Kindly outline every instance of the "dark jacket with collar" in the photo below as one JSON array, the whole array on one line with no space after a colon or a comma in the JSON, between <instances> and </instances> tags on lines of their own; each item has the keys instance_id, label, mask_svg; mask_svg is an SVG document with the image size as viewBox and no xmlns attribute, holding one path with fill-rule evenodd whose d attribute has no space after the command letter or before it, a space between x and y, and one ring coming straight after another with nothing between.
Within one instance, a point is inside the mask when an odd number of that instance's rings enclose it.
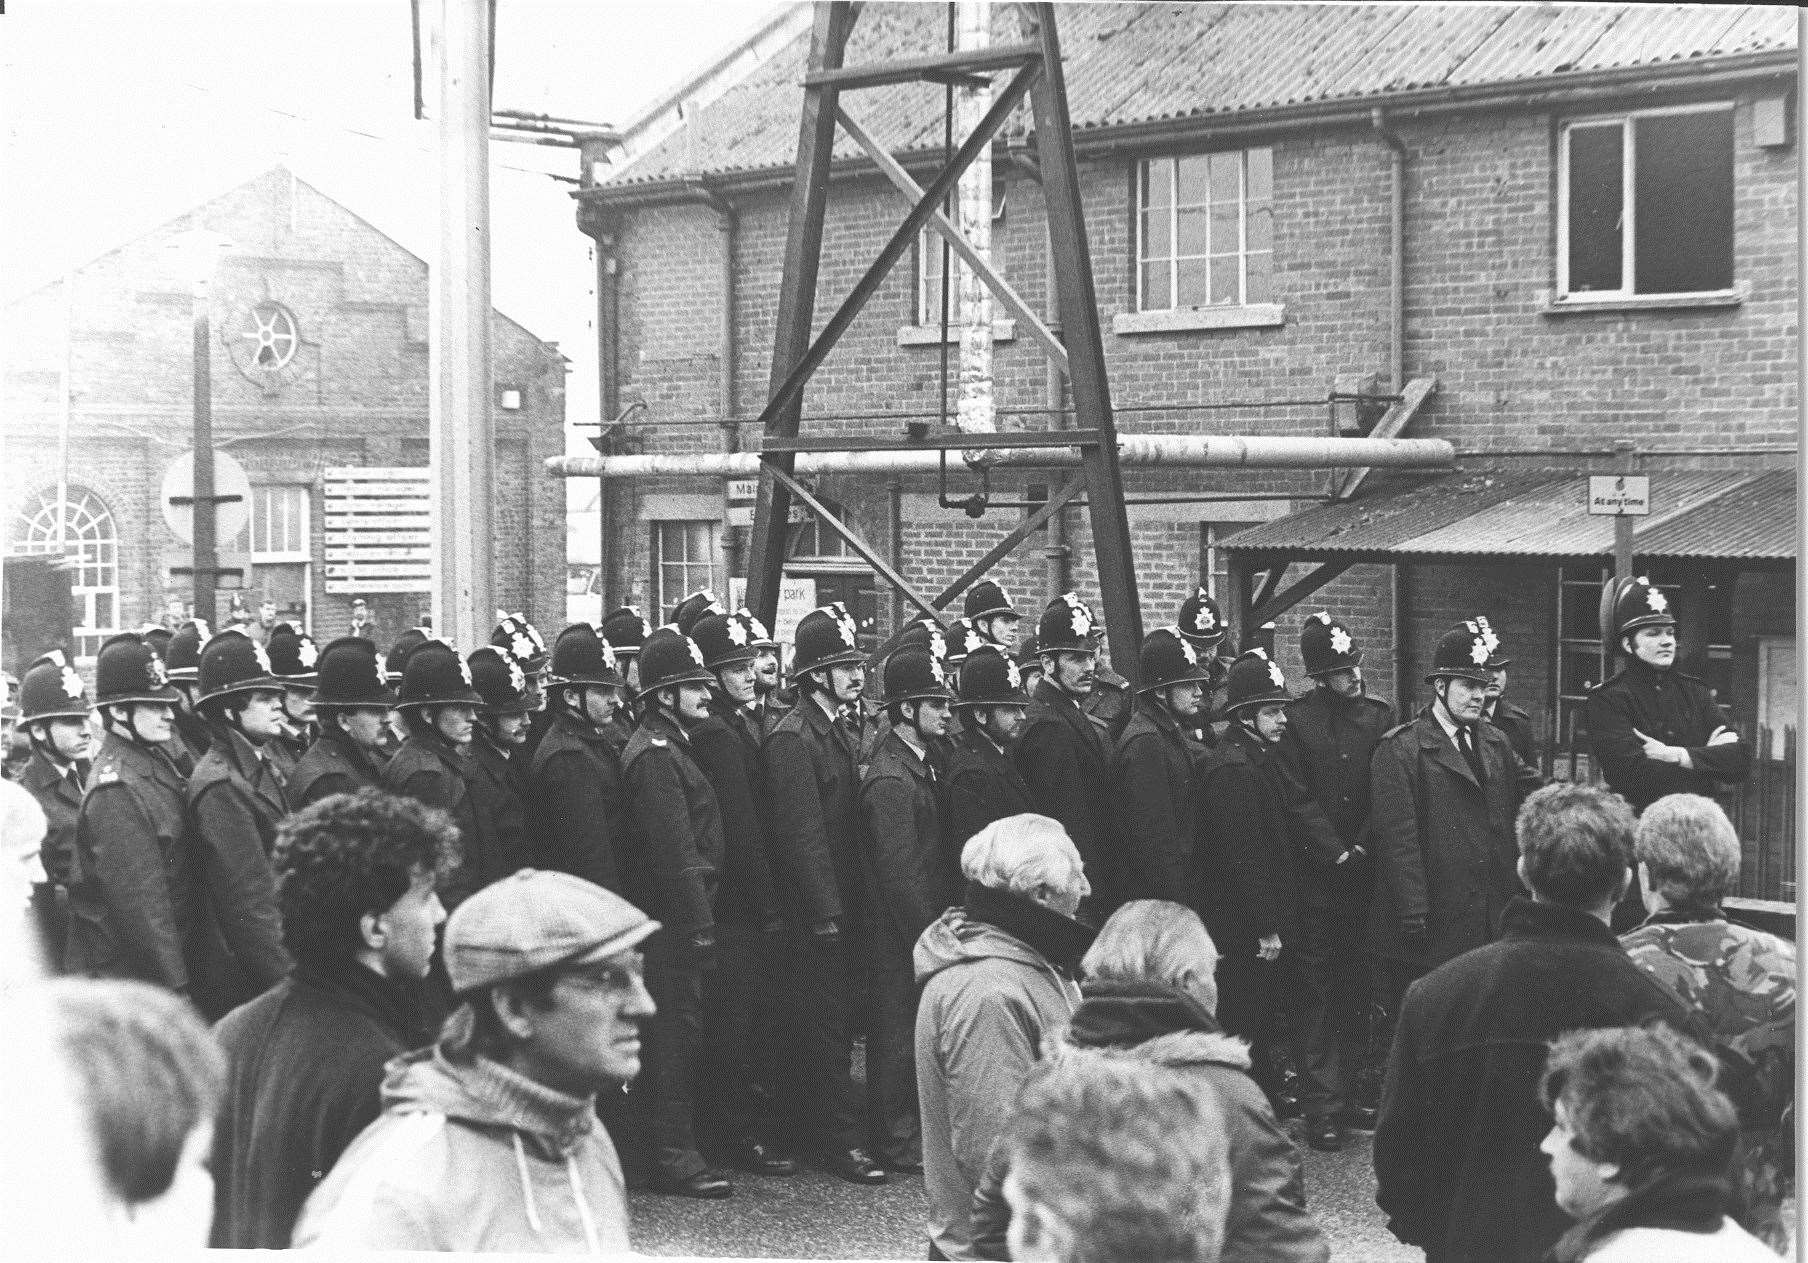
<instances>
[{"instance_id":1,"label":"dark jacket with collar","mask_svg":"<svg viewBox=\"0 0 1808 1263\"><path fill-rule=\"evenodd\" d=\"M1234 723L1205 759L1201 771L1200 832L1188 902L1197 909L1221 952L1244 950L1259 939L1278 932L1285 939L1296 923L1297 895L1285 803L1265 769L1273 757L1259 740Z\"/></svg>"},{"instance_id":2,"label":"dark jacket with collar","mask_svg":"<svg viewBox=\"0 0 1808 1263\"><path fill-rule=\"evenodd\" d=\"M281 730L265 744L264 752L286 782L319 734L319 725L310 723L304 726L292 727L285 721Z\"/></svg>"},{"instance_id":3,"label":"dark jacket with collar","mask_svg":"<svg viewBox=\"0 0 1808 1263\"><path fill-rule=\"evenodd\" d=\"M1116 746L1111 765L1112 804L1115 809L1122 898L1186 900L1200 823L1198 766L1207 750L1181 727L1173 715L1152 697L1138 697L1134 710Z\"/></svg>"},{"instance_id":4,"label":"dark jacket with collar","mask_svg":"<svg viewBox=\"0 0 1808 1263\"><path fill-rule=\"evenodd\" d=\"M716 794L691 752L689 739L679 724L657 708L648 708L623 754L624 785L633 826L624 864L625 897L677 934L690 938L714 928L714 899L725 852L723 824Z\"/></svg>"},{"instance_id":5,"label":"dark jacket with collar","mask_svg":"<svg viewBox=\"0 0 1808 1263\"><path fill-rule=\"evenodd\" d=\"M284 947L272 856L277 826L289 809L279 774L263 753L233 727L217 725L210 747L188 785L189 841L200 900L190 954L191 994L202 1013L212 1021L278 983L289 970L290 960Z\"/></svg>"},{"instance_id":6,"label":"dark jacket with collar","mask_svg":"<svg viewBox=\"0 0 1808 1263\"><path fill-rule=\"evenodd\" d=\"M919 936L942 912L960 899L959 864L950 862L943 840L939 786L934 769L892 728L879 747L861 783L858 796L863 864L870 917L869 945L875 965L905 968Z\"/></svg>"},{"instance_id":7,"label":"dark jacket with collar","mask_svg":"<svg viewBox=\"0 0 1808 1263\"><path fill-rule=\"evenodd\" d=\"M966 842L987 825L999 819L1036 811L1030 791L1008 750L1000 747L982 732L969 727L953 740L944 785L945 811L944 829L947 848L956 863Z\"/></svg>"},{"instance_id":8,"label":"dark jacket with collar","mask_svg":"<svg viewBox=\"0 0 1808 1263\"><path fill-rule=\"evenodd\" d=\"M1537 770L1541 765L1536 730L1529 714L1502 696L1484 716L1485 720L1506 734L1515 753L1527 767Z\"/></svg>"},{"instance_id":9,"label":"dark jacket with collar","mask_svg":"<svg viewBox=\"0 0 1808 1263\"><path fill-rule=\"evenodd\" d=\"M1704 681L1675 669L1658 670L1635 658L1622 670L1588 694L1587 721L1591 746L1609 787L1626 798L1639 813L1658 798L1680 791L1712 797L1724 787L1744 780L1750 773L1751 751L1745 740L1713 746L1705 744L1714 730L1730 723ZM1693 769L1647 758L1634 729L1655 740L1688 749Z\"/></svg>"},{"instance_id":10,"label":"dark jacket with collar","mask_svg":"<svg viewBox=\"0 0 1808 1263\"><path fill-rule=\"evenodd\" d=\"M1425 1249L1429 1263L1536 1263L1570 1223L1554 1202L1554 1186L1539 1143L1551 1126L1536 1092L1552 1038L1568 1030L1637 1025L1655 1017L1683 1025L1688 1020L1679 1000L1629 960L1608 927L1586 912L1518 897L1505 909L1500 940L1468 952L1413 983L1404 999L1386 1077L1374 1147L1377 1199L1398 1239Z\"/></svg>"},{"instance_id":11,"label":"dark jacket with collar","mask_svg":"<svg viewBox=\"0 0 1808 1263\"><path fill-rule=\"evenodd\" d=\"M479 723L471 743L469 786L484 848L480 854L468 858L475 870L474 878L479 888L534 864L526 835L525 780L520 760L522 756L501 747Z\"/></svg>"},{"instance_id":12,"label":"dark jacket with collar","mask_svg":"<svg viewBox=\"0 0 1808 1263\"><path fill-rule=\"evenodd\" d=\"M458 858L440 882L439 895L449 911L478 889L474 860L486 850L480 822L468 782L470 774L469 757L436 733L411 733L384 767L386 787L449 813L459 829L461 841Z\"/></svg>"},{"instance_id":13,"label":"dark jacket with collar","mask_svg":"<svg viewBox=\"0 0 1808 1263\"><path fill-rule=\"evenodd\" d=\"M690 731L691 752L716 794L723 825L724 857L717 903L717 920L760 927L780 914L770 858L760 788L759 740L749 715L737 707L729 713L716 713Z\"/></svg>"},{"instance_id":14,"label":"dark jacket with collar","mask_svg":"<svg viewBox=\"0 0 1808 1263\"><path fill-rule=\"evenodd\" d=\"M1372 760L1372 818L1376 883L1370 918L1371 950L1389 957L1430 968L1496 938L1505 905L1523 891L1517 875L1516 815L1521 802L1540 783L1537 774L1519 762L1503 732L1484 723L1476 726L1476 744L1487 782L1479 786L1467 762L1428 706L1411 722L1391 730L1377 747ZM1417 918L1427 926L1422 948L1402 933L1405 922Z\"/></svg>"},{"instance_id":15,"label":"dark jacket with collar","mask_svg":"<svg viewBox=\"0 0 1808 1263\"><path fill-rule=\"evenodd\" d=\"M801 926L838 917L852 930L861 910L856 807L858 780L855 751L850 738L828 715L814 695L806 695L782 718L762 747L768 817L768 832L780 891Z\"/></svg>"},{"instance_id":16,"label":"dark jacket with collar","mask_svg":"<svg viewBox=\"0 0 1808 1263\"><path fill-rule=\"evenodd\" d=\"M1079 705L1084 712L1105 725L1108 743L1115 742L1123 733L1132 716L1135 699L1127 679L1101 664L1096 670L1093 687Z\"/></svg>"},{"instance_id":17,"label":"dark jacket with collar","mask_svg":"<svg viewBox=\"0 0 1808 1263\"><path fill-rule=\"evenodd\" d=\"M174 731L169 746L173 761L186 778L198 763L213 741L207 720L193 711L178 705L174 712Z\"/></svg>"},{"instance_id":18,"label":"dark jacket with collar","mask_svg":"<svg viewBox=\"0 0 1808 1263\"><path fill-rule=\"evenodd\" d=\"M70 884L75 862L75 832L83 796L83 784L91 772L91 762L84 760L74 765L60 765L36 748L20 775L18 783L32 794L45 815L48 828L40 849L40 860L51 884L66 887Z\"/></svg>"},{"instance_id":19,"label":"dark jacket with collar","mask_svg":"<svg viewBox=\"0 0 1808 1263\"><path fill-rule=\"evenodd\" d=\"M384 978L354 960L303 965L273 989L228 1014L214 1030L228 1060L228 1078L214 1133L215 1210L210 1245L216 1248L286 1249L302 1204L356 1136L379 1115L384 1066L396 1056L432 1041L411 984Z\"/></svg>"},{"instance_id":20,"label":"dark jacket with collar","mask_svg":"<svg viewBox=\"0 0 1808 1263\"><path fill-rule=\"evenodd\" d=\"M72 975L135 978L185 992L190 982L184 947L193 932L196 909L195 876L187 842L186 786L171 759L159 748L149 748L110 732L101 745L77 819L75 841L76 865L69 898L70 924L64 970Z\"/></svg>"},{"instance_id":21,"label":"dark jacket with collar","mask_svg":"<svg viewBox=\"0 0 1808 1263\"><path fill-rule=\"evenodd\" d=\"M1121 875L1109 841L1113 834L1108 815L1114 798L1110 785L1111 740L1106 723L1092 717L1070 696L1045 678L1037 682L1025 725L1012 754L1039 813L1060 821L1079 850L1096 904L1110 909L1123 901L1119 891Z\"/></svg>"},{"instance_id":22,"label":"dark jacket with collar","mask_svg":"<svg viewBox=\"0 0 1808 1263\"><path fill-rule=\"evenodd\" d=\"M1362 843L1366 846L1371 804L1371 762L1373 751L1387 731L1396 725L1391 705L1374 697L1343 698L1321 685L1286 706L1288 725L1278 750L1305 783L1346 848Z\"/></svg>"},{"instance_id":23,"label":"dark jacket with collar","mask_svg":"<svg viewBox=\"0 0 1808 1263\"><path fill-rule=\"evenodd\" d=\"M319 736L304 754L288 777L287 794L294 809L299 810L333 794L348 793L367 787L381 788L384 784L384 759L365 750L334 725L323 725Z\"/></svg>"},{"instance_id":24,"label":"dark jacket with collar","mask_svg":"<svg viewBox=\"0 0 1808 1263\"><path fill-rule=\"evenodd\" d=\"M537 862L549 868L570 873L621 894L622 890L620 851L630 830L619 755L607 732L564 710L559 710L533 758L530 777L529 826L536 844Z\"/></svg>"}]
</instances>

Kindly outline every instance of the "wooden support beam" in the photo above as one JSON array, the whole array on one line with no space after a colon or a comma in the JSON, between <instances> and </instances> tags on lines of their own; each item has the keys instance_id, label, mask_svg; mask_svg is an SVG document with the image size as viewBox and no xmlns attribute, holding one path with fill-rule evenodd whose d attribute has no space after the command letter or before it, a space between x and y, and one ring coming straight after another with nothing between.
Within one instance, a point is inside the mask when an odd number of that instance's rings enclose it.
<instances>
[{"instance_id":1,"label":"wooden support beam","mask_svg":"<svg viewBox=\"0 0 1808 1263\"><path fill-rule=\"evenodd\" d=\"M1277 594L1263 596L1251 613L1251 620L1258 625L1271 621L1340 576L1353 566L1354 562L1339 561L1323 563Z\"/></svg>"},{"instance_id":2,"label":"wooden support beam","mask_svg":"<svg viewBox=\"0 0 1808 1263\"><path fill-rule=\"evenodd\" d=\"M895 60L863 66L827 68L808 72L803 81L805 88L832 87L844 91L926 80L939 82L948 74L969 75L1018 68L1031 64L1041 57L1041 49L1034 43L997 46L977 51L943 53Z\"/></svg>"},{"instance_id":3,"label":"wooden support beam","mask_svg":"<svg viewBox=\"0 0 1808 1263\"><path fill-rule=\"evenodd\" d=\"M1258 592L1254 596L1251 603L1252 612L1270 601L1279 587L1291 563L1283 560L1270 566L1266 569L1263 582Z\"/></svg>"},{"instance_id":4,"label":"wooden support beam","mask_svg":"<svg viewBox=\"0 0 1808 1263\"><path fill-rule=\"evenodd\" d=\"M1437 378L1431 374L1408 382L1400 397L1378 421L1368 437L1377 438L1394 438L1401 434L1424 402L1437 389ZM1371 471L1370 467L1353 467L1332 478L1332 501L1346 499L1353 495Z\"/></svg>"},{"instance_id":5,"label":"wooden support beam","mask_svg":"<svg viewBox=\"0 0 1808 1263\"><path fill-rule=\"evenodd\" d=\"M831 528L883 578L895 589L932 618L936 617L936 608L900 575L878 551L872 548L853 530L790 474L772 466L768 466L774 478L816 515L819 522Z\"/></svg>"},{"instance_id":6,"label":"wooden support beam","mask_svg":"<svg viewBox=\"0 0 1808 1263\"><path fill-rule=\"evenodd\" d=\"M1006 537L943 591L934 598L933 605L938 609L943 608L971 584L1034 532L1042 528L1049 520L1086 487L1086 476L1083 468L1049 498L1044 505L1010 532Z\"/></svg>"}]
</instances>

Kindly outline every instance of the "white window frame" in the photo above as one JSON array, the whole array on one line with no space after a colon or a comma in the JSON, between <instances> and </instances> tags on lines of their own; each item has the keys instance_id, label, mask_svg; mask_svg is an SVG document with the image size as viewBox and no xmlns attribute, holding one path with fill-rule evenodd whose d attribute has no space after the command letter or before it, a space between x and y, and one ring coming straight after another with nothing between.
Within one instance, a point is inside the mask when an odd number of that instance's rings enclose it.
<instances>
[{"instance_id":1,"label":"white window frame","mask_svg":"<svg viewBox=\"0 0 1808 1263\"><path fill-rule=\"evenodd\" d=\"M1640 118L1714 112L1734 113L1735 102L1719 101L1590 115L1566 119L1559 127L1556 295L1563 304L1620 303L1641 299L1686 300L1736 294L1737 276L1732 286L1716 290L1643 293L1636 291L1637 244L1636 199L1637 155L1637 128L1633 124ZM1570 285L1570 204L1571 134L1577 127L1596 127L1616 122L1622 127L1622 180L1621 288L1614 290L1571 290Z\"/></svg>"},{"instance_id":2,"label":"white window frame","mask_svg":"<svg viewBox=\"0 0 1808 1263\"><path fill-rule=\"evenodd\" d=\"M267 484L253 486L251 510L243 536L254 564L311 563L311 502L312 488L306 484ZM258 541L260 514L267 518L272 504L278 499L269 493L284 492L280 502L285 506L283 516L293 523L293 531L285 529L284 534L294 536L300 547L292 549L259 549L255 546ZM266 525L264 543L270 542Z\"/></svg>"},{"instance_id":3,"label":"white window frame","mask_svg":"<svg viewBox=\"0 0 1808 1263\"><path fill-rule=\"evenodd\" d=\"M1249 261L1254 255L1268 255L1270 284L1273 289L1273 146L1252 146L1241 149L1165 156L1141 160L1134 167L1132 193L1132 230L1134 237L1134 292L1136 312L1190 311L1274 303L1274 295L1252 299L1249 290ZM1235 251L1215 251L1211 239L1211 202L1180 204L1180 164L1189 161L1206 161L1231 153L1238 157L1238 236ZM1154 168L1166 166L1170 193L1168 201L1168 303L1151 307L1144 285L1145 267L1165 256L1150 256L1144 230L1144 188ZM1249 226L1251 215L1249 163L1251 153L1266 152L1270 171L1270 187L1267 205L1271 229L1267 250L1249 249ZM1181 255L1179 237L1179 215L1184 208L1206 211L1207 246L1204 254ZM1207 302L1181 305L1179 291L1179 264L1184 260L1205 260L1207 271ZM1211 302L1211 269L1232 256L1236 260L1237 292L1234 300Z\"/></svg>"},{"instance_id":4,"label":"white window frame","mask_svg":"<svg viewBox=\"0 0 1808 1263\"><path fill-rule=\"evenodd\" d=\"M91 665L102 642L121 631L119 572L120 538L116 521L104 499L88 488L70 484L63 500L66 554L71 560L71 594L76 624L73 631L77 664ZM56 550L56 489L40 491L35 505L19 515L14 527L11 551L18 555L45 555ZM97 625L96 612L102 597L108 597L112 611L112 626Z\"/></svg>"},{"instance_id":5,"label":"white window frame","mask_svg":"<svg viewBox=\"0 0 1808 1263\"><path fill-rule=\"evenodd\" d=\"M722 522L714 519L656 519L651 522L651 552L654 607L663 614L691 593L704 588L718 592L725 590L722 580ZM703 527L707 557L700 559L688 557L667 558L668 528L681 528L688 540L690 528ZM667 566L680 568L679 572L684 576L682 590L670 591L667 581Z\"/></svg>"},{"instance_id":6,"label":"white window frame","mask_svg":"<svg viewBox=\"0 0 1808 1263\"><path fill-rule=\"evenodd\" d=\"M931 268L940 269L945 257L952 271L953 252L940 235L931 229L924 229L919 234L916 251L917 261L915 272L915 324L922 328L939 328L942 318L940 292L932 293L932 287L942 283L942 275ZM961 309L950 294L949 320L952 327L958 329Z\"/></svg>"}]
</instances>

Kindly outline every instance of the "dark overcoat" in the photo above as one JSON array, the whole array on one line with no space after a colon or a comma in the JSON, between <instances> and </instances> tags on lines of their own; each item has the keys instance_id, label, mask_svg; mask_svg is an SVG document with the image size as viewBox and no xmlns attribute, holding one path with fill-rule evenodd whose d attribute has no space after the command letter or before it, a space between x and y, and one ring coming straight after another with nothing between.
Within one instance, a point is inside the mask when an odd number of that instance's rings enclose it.
<instances>
[{"instance_id":1,"label":"dark overcoat","mask_svg":"<svg viewBox=\"0 0 1808 1263\"><path fill-rule=\"evenodd\" d=\"M717 899L718 920L761 927L779 914L760 791L760 768L758 739L745 712L713 715L690 731L691 752L715 792L720 810L724 839L724 859Z\"/></svg>"},{"instance_id":2,"label":"dark overcoat","mask_svg":"<svg viewBox=\"0 0 1808 1263\"><path fill-rule=\"evenodd\" d=\"M959 857L967 841L987 825L999 819L1036 810L1029 790L1009 751L999 746L983 733L969 728L953 740L944 785L944 829L947 848L958 869Z\"/></svg>"},{"instance_id":3,"label":"dark overcoat","mask_svg":"<svg viewBox=\"0 0 1808 1263\"><path fill-rule=\"evenodd\" d=\"M479 887L474 859L485 851L480 822L469 784L469 757L436 734L412 733L390 759L384 771L387 788L447 812L459 829L460 839L457 857L440 881L438 894L448 910L453 909Z\"/></svg>"},{"instance_id":4,"label":"dark overcoat","mask_svg":"<svg viewBox=\"0 0 1808 1263\"><path fill-rule=\"evenodd\" d=\"M623 754L623 775L632 827L624 858L625 897L677 935L688 938L715 928L715 889L724 860L725 843L719 804L711 784L695 761L683 729L660 710L648 708Z\"/></svg>"},{"instance_id":5,"label":"dark overcoat","mask_svg":"<svg viewBox=\"0 0 1808 1263\"><path fill-rule=\"evenodd\" d=\"M384 783L383 766L387 761L383 756L364 750L336 727L323 726L320 735L301 758L288 777L287 795L295 810L299 810L333 794L354 792L364 787L381 788Z\"/></svg>"},{"instance_id":6,"label":"dark overcoat","mask_svg":"<svg viewBox=\"0 0 1808 1263\"><path fill-rule=\"evenodd\" d=\"M1120 892L1123 899L1186 900L1199 827L1200 782L1196 771L1206 752L1157 701L1140 696L1117 744L1111 763L1112 802L1117 826Z\"/></svg>"},{"instance_id":7,"label":"dark overcoat","mask_svg":"<svg viewBox=\"0 0 1808 1263\"><path fill-rule=\"evenodd\" d=\"M861 910L856 804L858 781L853 741L813 696L805 696L783 717L762 746L770 842L780 893L800 927L836 918L852 930Z\"/></svg>"},{"instance_id":8,"label":"dark overcoat","mask_svg":"<svg viewBox=\"0 0 1808 1263\"><path fill-rule=\"evenodd\" d=\"M1587 703L1588 732L1593 752L1609 787L1626 798L1639 813L1658 798L1678 792L1711 796L1745 779L1751 768L1751 750L1745 740L1713 746L1706 745L1713 731L1730 723L1706 684L1698 678L1676 670L1657 670L1635 659L1620 672L1590 692ZM1635 730L1650 738L1689 750L1692 769L1647 758Z\"/></svg>"},{"instance_id":9,"label":"dark overcoat","mask_svg":"<svg viewBox=\"0 0 1808 1263\"><path fill-rule=\"evenodd\" d=\"M878 748L862 780L858 796L863 867L870 918L869 948L873 965L908 972L913 949L922 932L949 907L960 901L959 867L951 865L943 842L939 787L934 770L893 728Z\"/></svg>"},{"instance_id":10,"label":"dark overcoat","mask_svg":"<svg viewBox=\"0 0 1808 1263\"><path fill-rule=\"evenodd\" d=\"M570 873L620 894L622 889L619 852L629 828L620 759L609 733L561 709L534 754L530 772L529 822L537 863L549 868Z\"/></svg>"},{"instance_id":11,"label":"dark overcoat","mask_svg":"<svg viewBox=\"0 0 1808 1263\"><path fill-rule=\"evenodd\" d=\"M1113 797L1110 787L1111 743L1106 723L1087 714L1074 699L1046 679L1037 682L1025 727L1014 746L1013 756L1038 812L1060 821L1079 851L1096 903L1113 908L1120 902L1118 865L1109 840L1112 835L1109 818Z\"/></svg>"}]
</instances>

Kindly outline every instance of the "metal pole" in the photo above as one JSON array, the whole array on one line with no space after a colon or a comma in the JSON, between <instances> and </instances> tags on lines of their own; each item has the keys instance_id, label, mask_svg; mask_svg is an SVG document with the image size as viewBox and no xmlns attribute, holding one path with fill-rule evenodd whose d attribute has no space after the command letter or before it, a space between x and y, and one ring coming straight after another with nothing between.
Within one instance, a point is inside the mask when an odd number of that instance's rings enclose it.
<instances>
[{"instance_id":1,"label":"metal pole","mask_svg":"<svg viewBox=\"0 0 1808 1263\"><path fill-rule=\"evenodd\" d=\"M434 630L467 651L485 642L493 602L492 513L494 448L491 402L488 136L490 113L490 8L488 0L441 0L445 44L438 115L440 236L437 266L433 269L430 312L430 356L433 384L430 436L434 511Z\"/></svg>"},{"instance_id":2,"label":"metal pole","mask_svg":"<svg viewBox=\"0 0 1808 1263\"><path fill-rule=\"evenodd\" d=\"M1633 517L1623 511L1614 517L1614 553L1616 590L1633 576ZM1623 477L1636 472L1637 460L1633 443L1627 440L1619 440L1614 444L1618 460L1617 472Z\"/></svg>"},{"instance_id":3,"label":"metal pole","mask_svg":"<svg viewBox=\"0 0 1808 1263\"><path fill-rule=\"evenodd\" d=\"M211 407L210 279L204 274L198 274L193 293L193 377L194 381L193 460L193 530L192 561L195 616L205 620L210 627L219 626L216 597L217 574L215 481Z\"/></svg>"}]
</instances>

